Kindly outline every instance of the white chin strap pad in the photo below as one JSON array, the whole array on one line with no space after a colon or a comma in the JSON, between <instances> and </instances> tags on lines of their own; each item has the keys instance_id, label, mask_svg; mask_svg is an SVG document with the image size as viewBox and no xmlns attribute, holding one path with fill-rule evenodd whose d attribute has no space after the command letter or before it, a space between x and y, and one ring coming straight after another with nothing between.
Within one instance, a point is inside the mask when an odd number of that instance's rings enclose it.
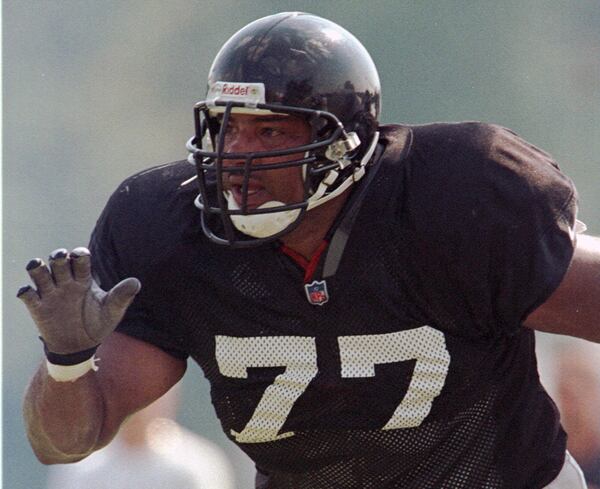
<instances>
[{"instance_id":1,"label":"white chin strap pad","mask_svg":"<svg viewBox=\"0 0 600 489\"><path fill-rule=\"evenodd\" d=\"M237 230L249 236L257 238L264 238L272 236L282 231L295 221L300 213L300 209L295 209L264 214L242 215L230 215L231 220ZM227 200L229 210L239 210L239 207L231 192L227 191L224 194ZM268 201L258 207L258 209L264 209L278 207L285 204L278 201Z\"/></svg>"}]
</instances>

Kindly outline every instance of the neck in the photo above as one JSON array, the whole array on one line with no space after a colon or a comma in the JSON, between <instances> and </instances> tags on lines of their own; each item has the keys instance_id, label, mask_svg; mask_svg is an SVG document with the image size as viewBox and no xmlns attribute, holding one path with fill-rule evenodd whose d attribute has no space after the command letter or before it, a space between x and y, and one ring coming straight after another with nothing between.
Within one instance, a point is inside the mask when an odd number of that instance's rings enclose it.
<instances>
[{"instance_id":1,"label":"neck","mask_svg":"<svg viewBox=\"0 0 600 489\"><path fill-rule=\"evenodd\" d=\"M348 190L337 197L307 212L299 226L289 233L283 236L281 240L285 245L308 259L313 255L322 242L337 216L340 212L350 193Z\"/></svg>"}]
</instances>

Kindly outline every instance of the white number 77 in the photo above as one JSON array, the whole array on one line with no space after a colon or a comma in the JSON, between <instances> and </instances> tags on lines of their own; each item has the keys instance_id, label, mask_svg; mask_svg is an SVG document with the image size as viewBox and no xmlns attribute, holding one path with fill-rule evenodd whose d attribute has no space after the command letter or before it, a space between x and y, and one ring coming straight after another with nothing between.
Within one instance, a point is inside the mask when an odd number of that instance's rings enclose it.
<instances>
[{"instance_id":1,"label":"white number 77","mask_svg":"<svg viewBox=\"0 0 600 489\"><path fill-rule=\"evenodd\" d=\"M279 433L295 403L318 372L315 338L294 336L250 337L242 338L216 335L216 359L221 373L228 377L247 378L247 367L286 367L284 372L276 376L272 384L266 389L251 418L242 431L232 433L240 443L254 443L272 441L292 436L293 432ZM383 429L393 429L419 426L430 412L433 400L439 395L444 385L450 360L443 333L428 326L415 329L383 334L347 336L338 337L341 363L341 377L375 377L375 365L412 360L417 360L412 377L406 394Z\"/></svg>"},{"instance_id":2,"label":"white number 77","mask_svg":"<svg viewBox=\"0 0 600 489\"><path fill-rule=\"evenodd\" d=\"M415 329L383 334L338 337L341 361L341 376L346 378L361 377L375 377L375 364L384 364L412 360L416 360L410 384L404 397L383 429L393 429L414 427L419 426L430 412L433 401L440 393L444 385L450 361L450 356L446 346L443 333L428 326L423 326Z\"/></svg>"}]
</instances>

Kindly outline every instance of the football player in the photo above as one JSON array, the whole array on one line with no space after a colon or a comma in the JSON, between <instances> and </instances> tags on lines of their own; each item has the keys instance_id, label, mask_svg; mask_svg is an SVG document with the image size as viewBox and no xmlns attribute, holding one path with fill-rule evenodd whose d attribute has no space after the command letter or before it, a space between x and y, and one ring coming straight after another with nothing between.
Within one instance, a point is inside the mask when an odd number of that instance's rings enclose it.
<instances>
[{"instance_id":1,"label":"football player","mask_svg":"<svg viewBox=\"0 0 600 489\"><path fill-rule=\"evenodd\" d=\"M415 126L380 124L380 84L374 62L356 37L330 21L304 13L281 13L252 22L226 41L210 68L206 98L194 107L195 133L188 143L189 159L152 168L127 179L111 197L94 230L89 248L55 249L47 264L36 258L26 266L34 284L19 291L40 332L47 356L25 394L24 415L32 447L42 463L73 463L110 442L126 417L164 394L183 376L188 357L197 362L210 382L212 402L226 435L251 457L257 468L256 487L273 489L388 488L580 489L586 485L565 447L566 438L554 404L539 383L534 352L534 329L600 341L600 239L578 234L576 190L551 157L503 127L474 122Z\"/></svg>"}]
</instances>

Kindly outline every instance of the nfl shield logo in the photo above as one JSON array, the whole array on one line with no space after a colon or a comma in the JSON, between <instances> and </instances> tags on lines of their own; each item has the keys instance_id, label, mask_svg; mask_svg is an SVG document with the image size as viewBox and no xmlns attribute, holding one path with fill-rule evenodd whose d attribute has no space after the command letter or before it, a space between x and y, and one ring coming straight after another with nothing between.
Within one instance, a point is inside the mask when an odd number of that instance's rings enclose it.
<instances>
[{"instance_id":1,"label":"nfl shield logo","mask_svg":"<svg viewBox=\"0 0 600 489\"><path fill-rule=\"evenodd\" d=\"M329 298L325 281L316 281L316 280L309 284L305 284L305 290L309 303L316 305L322 305L327 302Z\"/></svg>"}]
</instances>

